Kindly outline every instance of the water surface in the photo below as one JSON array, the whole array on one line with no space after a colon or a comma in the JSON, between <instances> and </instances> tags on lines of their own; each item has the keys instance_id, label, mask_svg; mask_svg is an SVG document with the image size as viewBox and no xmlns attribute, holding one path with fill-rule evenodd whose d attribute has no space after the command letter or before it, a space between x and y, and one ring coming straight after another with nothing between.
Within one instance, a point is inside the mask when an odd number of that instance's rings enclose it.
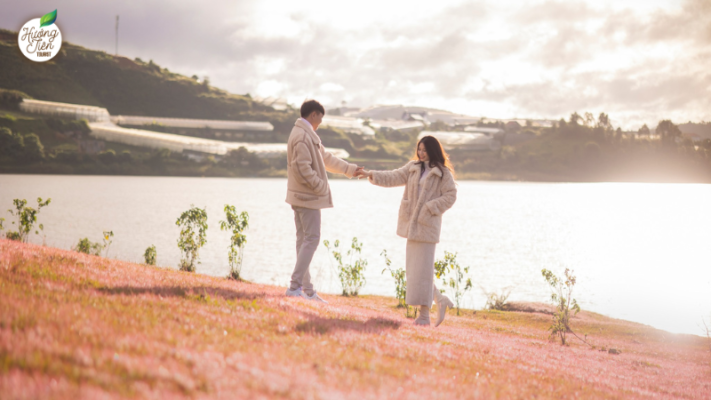
<instances>
[{"instance_id":1,"label":"water surface","mask_svg":"<svg viewBox=\"0 0 711 400\"><path fill-rule=\"evenodd\" d=\"M711 318L711 254L708 250L711 225L711 185L696 184L580 183L517 183L461 181L456 206L445 214L441 242L437 248L438 259L446 251L457 252L460 265L469 266L475 289L465 295L465 307L482 308L485 303L484 291L511 290L510 300L547 301L551 293L540 274L542 267L559 273L566 268L574 269L578 278L575 296L583 308L617 318L636 321L673 332L701 334L701 317ZM218 230L224 204L232 204L251 215L242 276L251 281L287 286L295 259L295 232L292 209L284 202L286 181L278 179L0 175L0 210L11 208L13 198L27 198L33 205L37 196L53 198L51 205L41 211L39 221L45 225L45 237L33 236L31 241L69 250L82 236L98 242L104 229L116 233L108 257L139 262L146 247L156 245L159 265L175 269L179 261L177 217L192 204L208 208L208 243L202 250L198 272L222 277L228 273L227 255L228 233ZM322 239L340 239L344 248L355 235L363 242L363 258L368 259L367 284L361 293L394 296L394 283L388 274L381 274L385 264L379 253L386 248L396 267L404 267L405 240L395 235L398 208L403 188L383 189L358 180L331 180L335 208L323 211ZM340 286L326 247L320 247L311 265L317 291L340 293ZM12 216L3 211L7 227Z\"/></svg>"}]
</instances>

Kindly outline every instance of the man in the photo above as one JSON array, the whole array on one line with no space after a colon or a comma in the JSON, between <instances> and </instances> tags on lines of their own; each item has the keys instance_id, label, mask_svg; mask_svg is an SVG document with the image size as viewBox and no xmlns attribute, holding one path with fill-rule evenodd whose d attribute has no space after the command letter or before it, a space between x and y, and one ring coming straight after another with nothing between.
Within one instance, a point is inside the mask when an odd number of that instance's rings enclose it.
<instances>
[{"instance_id":1,"label":"man","mask_svg":"<svg viewBox=\"0 0 711 400\"><path fill-rule=\"evenodd\" d=\"M297 233L297 259L286 296L303 297L307 299L326 303L313 289L309 269L314 253L319 245L321 222L321 209L333 207L331 194L326 172L339 173L350 178L363 175L363 168L340 159L325 151L320 139L316 132L325 114L325 108L315 100L308 100L303 103L300 110L301 118L297 119L289 137L287 149L287 161L288 187L286 201L293 208Z\"/></svg>"}]
</instances>

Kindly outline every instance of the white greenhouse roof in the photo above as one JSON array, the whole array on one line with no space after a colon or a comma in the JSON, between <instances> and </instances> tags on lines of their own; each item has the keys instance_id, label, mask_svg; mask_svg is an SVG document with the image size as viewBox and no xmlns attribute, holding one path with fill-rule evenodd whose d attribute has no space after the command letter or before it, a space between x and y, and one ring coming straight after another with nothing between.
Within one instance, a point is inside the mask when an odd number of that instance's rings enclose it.
<instances>
[{"instance_id":1,"label":"white greenhouse roof","mask_svg":"<svg viewBox=\"0 0 711 400\"><path fill-rule=\"evenodd\" d=\"M370 127L363 125L364 121L363 119L350 117L338 116L327 116L329 115L323 117L321 125L339 129L349 133L360 135L371 136L375 136L375 131Z\"/></svg>"},{"instance_id":2,"label":"white greenhouse roof","mask_svg":"<svg viewBox=\"0 0 711 400\"><path fill-rule=\"evenodd\" d=\"M157 117L145 116L126 116L120 115L111 117L111 121L120 125L136 125L159 124L172 127L191 128L206 128L224 130L268 131L273 131L274 127L271 123L267 122L236 121L226 120L194 119Z\"/></svg>"},{"instance_id":3,"label":"white greenhouse roof","mask_svg":"<svg viewBox=\"0 0 711 400\"><path fill-rule=\"evenodd\" d=\"M288 146L284 143L257 143L229 142L172 134L162 133L145 130L124 128L117 126L112 123L90 123L91 135L97 139L141 147L158 149L165 148L174 152L182 152L186 150L218 155L224 155L243 146L247 150L255 153L261 157L275 157L284 156ZM325 148L328 152L340 158L349 158L349 153L342 149Z\"/></svg>"},{"instance_id":4,"label":"white greenhouse roof","mask_svg":"<svg viewBox=\"0 0 711 400\"><path fill-rule=\"evenodd\" d=\"M497 142L487 135L478 133L462 132L436 131L422 131L418 136L418 140L425 136L432 136L438 139L445 149L473 149L486 150L498 147Z\"/></svg>"},{"instance_id":5,"label":"white greenhouse roof","mask_svg":"<svg viewBox=\"0 0 711 400\"><path fill-rule=\"evenodd\" d=\"M473 133L494 134L504 132L504 130L499 128L483 127L472 126L464 127L464 131Z\"/></svg>"},{"instance_id":6,"label":"white greenhouse roof","mask_svg":"<svg viewBox=\"0 0 711 400\"><path fill-rule=\"evenodd\" d=\"M24 112L75 119L86 119L90 122L94 122L109 121L109 112L104 108L93 106L56 102L28 99L23 99L19 106L20 110Z\"/></svg>"},{"instance_id":7,"label":"white greenhouse roof","mask_svg":"<svg viewBox=\"0 0 711 400\"><path fill-rule=\"evenodd\" d=\"M419 121L390 120L372 120L370 124L373 127L377 129L383 129L381 128L396 130L403 130L420 128L424 127L423 122Z\"/></svg>"}]
</instances>

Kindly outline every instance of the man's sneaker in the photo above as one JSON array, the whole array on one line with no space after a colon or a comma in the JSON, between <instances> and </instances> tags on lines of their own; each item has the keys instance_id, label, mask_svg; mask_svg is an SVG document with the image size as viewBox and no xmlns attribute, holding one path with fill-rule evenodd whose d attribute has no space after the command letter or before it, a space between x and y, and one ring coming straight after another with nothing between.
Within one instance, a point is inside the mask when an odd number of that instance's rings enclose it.
<instances>
[{"instance_id":1,"label":"man's sneaker","mask_svg":"<svg viewBox=\"0 0 711 400\"><path fill-rule=\"evenodd\" d=\"M302 292L302 297L308 300L316 301L318 302L322 302L328 304L328 302L323 299L315 292L310 296L309 296L305 293Z\"/></svg>"},{"instance_id":2,"label":"man's sneaker","mask_svg":"<svg viewBox=\"0 0 711 400\"><path fill-rule=\"evenodd\" d=\"M286 291L285 295L288 297L302 297L304 294L301 288L298 288L294 290L293 290L289 288Z\"/></svg>"}]
</instances>

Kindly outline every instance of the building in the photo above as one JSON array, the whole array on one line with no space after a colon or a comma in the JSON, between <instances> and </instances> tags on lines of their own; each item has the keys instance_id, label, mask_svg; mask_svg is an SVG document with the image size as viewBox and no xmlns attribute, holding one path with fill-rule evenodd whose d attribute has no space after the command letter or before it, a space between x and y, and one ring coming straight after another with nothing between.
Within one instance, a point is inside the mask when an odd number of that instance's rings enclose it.
<instances>
[{"instance_id":1,"label":"building","mask_svg":"<svg viewBox=\"0 0 711 400\"><path fill-rule=\"evenodd\" d=\"M92 106L55 102L27 99L23 99L19 106L20 110L24 112L56 117L61 118L78 119L76 120L85 119L89 122L108 122L110 118L108 110L104 108Z\"/></svg>"}]
</instances>

